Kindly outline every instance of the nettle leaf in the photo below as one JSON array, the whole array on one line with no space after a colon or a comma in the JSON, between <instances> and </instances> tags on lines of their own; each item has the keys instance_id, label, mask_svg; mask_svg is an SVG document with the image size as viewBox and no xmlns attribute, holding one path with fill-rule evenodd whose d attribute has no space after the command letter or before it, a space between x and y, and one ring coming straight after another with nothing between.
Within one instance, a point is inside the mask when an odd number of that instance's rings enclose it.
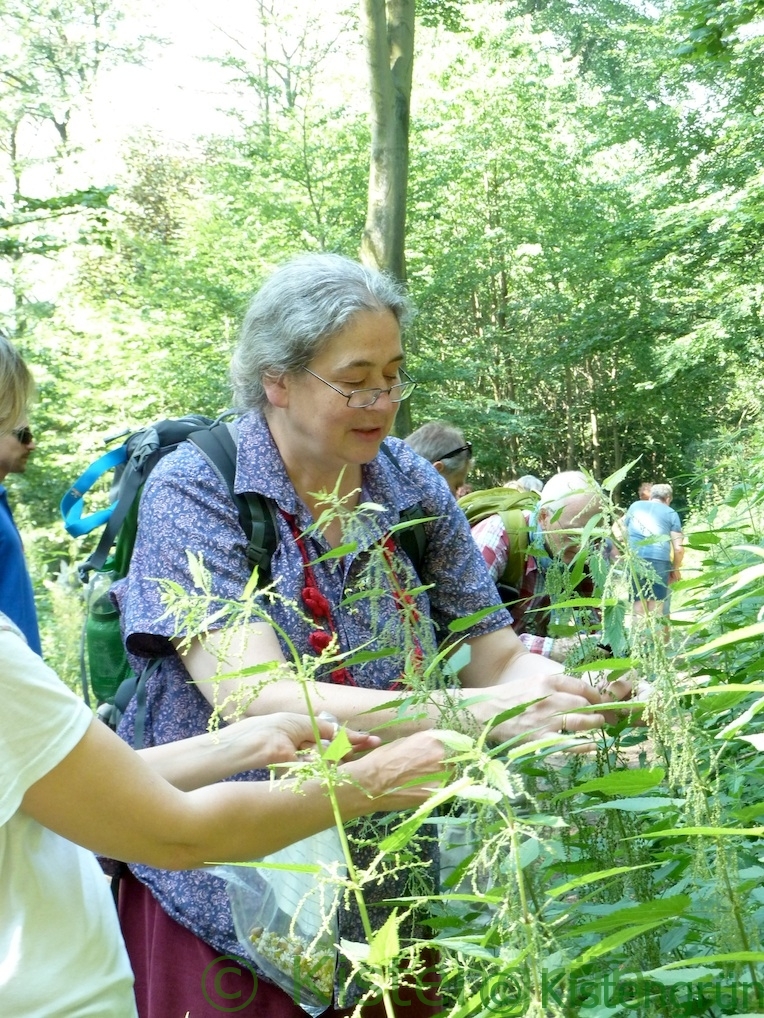
<instances>
[{"instance_id":1,"label":"nettle leaf","mask_svg":"<svg viewBox=\"0 0 764 1018\"><path fill-rule=\"evenodd\" d=\"M565 828L571 826L565 819L559 816L548 814L531 814L525 818L525 823L537 825L554 829Z\"/></svg>"},{"instance_id":2,"label":"nettle leaf","mask_svg":"<svg viewBox=\"0 0 764 1018\"><path fill-rule=\"evenodd\" d=\"M339 604L344 608L350 606L357 601L366 600L372 600L375 598L383 596L386 592L381 587L375 588L370 587L360 591L346 595Z\"/></svg>"},{"instance_id":3,"label":"nettle leaf","mask_svg":"<svg viewBox=\"0 0 764 1018\"><path fill-rule=\"evenodd\" d=\"M667 971L685 968L697 964L704 965L730 962L735 963L764 963L764 952L758 951L740 951L728 953L700 956L669 963L661 967L662 971Z\"/></svg>"},{"instance_id":4,"label":"nettle leaf","mask_svg":"<svg viewBox=\"0 0 764 1018\"><path fill-rule=\"evenodd\" d=\"M635 659L628 657L622 658L605 658L583 663L572 668L565 669L569 673L580 673L594 671L627 671L635 667Z\"/></svg>"},{"instance_id":5,"label":"nettle leaf","mask_svg":"<svg viewBox=\"0 0 764 1018\"><path fill-rule=\"evenodd\" d=\"M557 794L552 801L559 801L583 793L598 793L610 795L634 795L660 784L665 776L665 770L660 767L650 769L626 769L585 781L573 788Z\"/></svg>"},{"instance_id":6,"label":"nettle leaf","mask_svg":"<svg viewBox=\"0 0 764 1018\"><path fill-rule=\"evenodd\" d=\"M337 655L346 667L351 668L361 664L395 655L400 652L392 648L382 648L382 649L370 651L360 651L354 652L347 656L341 655Z\"/></svg>"},{"instance_id":7,"label":"nettle leaf","mask_svg":"<svg viewBox=\"0 0 764 1018\"><path fill-rule=\"evenodd\" d=\"M245 586L243 594L243 598L246 602L251 599L260 587L259 578L259 569L257 565L255 565Z\"/></svg>"},{"instance_id":8,"label":"nettle leaf","mask_svg":"<svg viewBox=\"0 0 764 1018\"><path fill-rule=\"evenodd\" d=\"M626 601L620 601L613 605L605 604L603 608L602 619L603 624L602 635L603 642L611 648L616 659L629 652L629 642L625 626L625 621L627 609Z\"/></svg>"},{"instance_id":9,"label":"nettle leaf","mask_svg":"<svg viewBox=\"0 0 764 1018\"><path fill-rule=\"evenodd\" d=\"M670 972L660 968L644 972L625 975L622 979L631 979L642 978L654 981L667 986L675 985L688 982L699 982L718 977L722 970L698 966Z\"/></svg>"},{"instance_id":10,"label":"nettle leaf","mask_svg":"<svg viewBox=\"0 0 764 1018\"><path fill-rule=\"evenodd\" d=\"M390 915L383 925L376 933L371 941L366 961L370 966L378 968L389 966L398 956L400 952L400 943L398 929L401 921L397 913L397 909L393 909Z\"/></svg>"},{"instance_id":11,"label":"nettle leaf","mask_svg":"<svg viewBox=\"0 0 764 1018\"><path fill-rule=\"evenodd\" d=\"M573 810L576 813L601 810L621 810L629 812L637 812L668 808L683 805L686 800L682 798L652 797L634 797L636 798L619 799L607 802L591 803Z\"/></svg>"},{"instance_id":12,"label":"nettle leaf","mask_svg":"<svg viewBox=\"0 0 764 1018\"><path fill-rule=\"evenodd\" d=\"M267 662L243 667L229 672L225 672L215 675L211 681L220 682L233 678L246 678L266 673L277 670L281 663L276 661Z\"/></svg>"},{"instance_id":13,"label":"nettle leaf","mask_svg":"<svg viewBox=\"0 0 764 1018\"><path fill-rule=\"evenodd\" d=\"M368 943L351 941L341 938L340 943L340 951L354 963L360 963L364 962L368 959L369 947Z\"/></svg>"},{"instance_id":14,"label":"nettle leaf","mask_svg":"<svg viewBox=\"0 0 764 1018\"><path fill-rule=\"evenodd\" d=\"M601 513L597 513L588 520L581 533L580 541L581 549L587 549L590 539L595 530L601 531L603 526L603 517Z\"/></svg>"},{"instance_id":15,"label":"nettle leaf","mask_svg":"<svg viewBox=\"0 0 764 1018\"><path fill-rule=\"evenodd\" d=\"M565 936L577 936L610 931L628 925L660 922L679 916L691 906L691 898L684 894L665 899L659 899L633 906L620 909L578 926L566 932Z\"/></svg>"},{"instance_id":16,"label":"nettle leaf","mask_svg":"<svg viewBox=\"0 0 764 1018\"><path fill-rule=\"evenodd\" d=\"M733 576L723 581L721 585L730 585L729 594L732 594L753 582L760 581L764 578L764 564L757 564L746 568Z\"/></svg>"},{"instance_id":17,"label":"nettle leaf","mask_svg":"<svg viewBox=\"0 0 764 1018\"><path fill-rule=\"evenodd\" d=\"M554 609L570 608L589 607L599 608L604 604L616 604L615 600L608 600L603 602L603 598L589 597L576 597L566 600L554 601Z\"/></svg>"},{"instance_id":18,"label":"nettle leaf","mask_svg":"<svg viewBox=\"0 0 764 1018\"><path fill-rule=\"evenodd\" d=\"M760 837L764 834L764 827L744 828L730 828L710 826L692 826L684 828L658 829L646 831L639 835L631 836L629 840L640 838L689 837Z\"/></svg>"},{"instance_id":19,"label":"nettle leaf","mask_svg":"<svg viewBox=\"0 0 764 1018\"><path fill-rule=\"evenodd\" d=\"M493 605L482 609L468 616L454 620L449 624L448 629L450 633L461 633L471 628L488 616L502 609L503 605Z\"/></svg>"},{"instance_id":20,"label":"nettle leaf","mask_svg":"<svg viewBox=\"0 0 764 1018\"><path fill-rule=\"evenodd\" d=\"M694 709L695 717L701 720L708 718L719 717L731 710L748 697L750 690L742 692L721 691L710 700L696 704Z\"/></svg>"},{"instance_id":21,"label":"nettle leaf","mask_svg":"<svg viewBox=\"0 0 764 1018\"><path fill-rule=\"evenodd\" d=\"M488 961L495 961L495 952L485 947L478 943L473 943L466 938L438 937L432 942L443 949L457 951L465 956L479 958Z\"/></svg>"},{"instance_id":22,"label":"nettle leaf","mask_svg":"<svg viewBox=\"0 0 764 1018\"><path fill-rule=\"evenodd\" d=\"M352 751L352 744L345 729L341 727L331 742L322 752L322 758L327 761L333 762L337 762L343 759L346 755Z\"/></svg>"},{"instance_id":23,"label":"nettle leaf","mask_svg":"<svg viewBox=\"0 0 764 1018\"><path fill-rule=\"evenodd\" d=\"M312 562L316 563L345 557L346 555L353 554L358 550L357 542L352 541L333 548L321 555L315 558Z\"/></svg>"},{"instance_id":24,"label":"nettle leaf","mask_svg":"<svg viewBox=\"0 0 764 1018\"><path fill-rule=\"evenodd\" d=\"M456 796L460 796L466 788L472 784L472 779L464 775L456 781L438 790L409 817L402 822L386 837L379 844L379 850L386 852L393 852L402 850L410 841L419 828L427 819L431 812L450 799Z\"/></svg>"},{"instance_id":25,"label":"nettle leaf","mask_svg":"<svg viewBox=\"0 0 764 1018\"><path fill-rule=\"evenodd\" d=\"M541 852L541 846L538 840L534 838L529 838L521 844L518 850L517 857L518 864L521 869L524 869L538 858Z\"/></svg>"},{"instance_id":26,"label":"nettle leaf","mask_svg":"<svg viewBox=\"0 0 764 1018\"><path fill-rule=\"evenodd\" d=\"M459 798L480 802L491 805L495 805L502 800L502 796L499 791L486 785L474 784L461 791L458 795Z\"/></svg>"},{"instance_id":27,"label":"nettle leaf","mask_svg":"<svg viewBox=\"0 0 764 1018\"><path fill-rule=\"evenodd\" d=\"M189 571L192 581L197 588L204 591L209 589L211 580L210 573L205 567L202 555L197 556L186 549L186 554Z\"/></svg>"},{"instance_id":28,"label":"nettle leaf","mask_svg":"<svg viewBox=\"0 0 764 1018\"><path fill-rule=\"evenodd\" d=\"M697 648L691 649L685 652L687 657L694 657L707 653L720 647L737 643L760 636L764 633L764 622L757 622L726 633Z\"/></svg>"},{"instance_id":29,"label":"nettle leaf","mask_svg":"<svg viewBox=\"0 0 764 1018\"><path fill-rule=\"evenodd\" d=\"M729 739L734 738L739 730L747 725L760 711L764 710L764 697L761 697L737 718L725 726L716 736L717 739Z\"/></svg>"},{"instance_id":30,"label":"nettle leaf","mask_svg":"<svg viewBox=\"0 0 764 1018\"><path fill-rule=\"evenodd\" d=\"M414 521L406 520L393 525L389 528L388 533L393 534L413 527L418 525L435 521L442 518L438 516L422 517ZM384 507L375 507L383 511L384 511Z\"/></svg>"},{"instance_id":31,"label":"nettle leaf","mask_svg":"<svg viewBox=\"0 0 764 1018\"><path fill-rule=\"evenodd\" d=\"M259 860L219 864L215 865L230 865L254 868L259 868L273 870L280 870L316 874L321 873L321 868L318 864L298 863L287 863L264 861Z\"/></svg>"},{"instance_id":32,"label":"nettle leaf","mask_svg":"<svg viewBox=\"0 0 764 1018\"><path fill-rule=\"evenodd\" d=\"M433 736L443 742L445 746L456 752L465 753L470 751L474 746L474 740L466 734L446 729L437 729L432 732Z\"/></svg>"},{"instance_id":33,"label":"nettle leaf","mask_svg":"<svg viewBox=\"0 0 764 1018\"><path fill-rule=\"evenodd\" d=\"M500 761L496 759L490 759L485 766L485 777L489 784L500 791L506 798L512 798L516 791L513 787L508 775L506 766Z\"/></svg>"},{"instance_id":34,"label":"nettle leaf","mask_svg":"<svg viewBox=\"0 0 764 1018\"><path fill-rule=\"evenodd\" d=\"M741 684L739 683L723 683L725 684L682 690L682 695L687 696L713 696L726 694L728 692L740 692L751 693L755 692L764 693L764 684L760 683Z\"/></svg>"},{"instance_id":35,"label":"nettle leaf","mask_svg":"<svg viewBox=\"0 0 764 1018\"><path fill-rule=\"evenodd\" d=\"M587 884L607 879L640 869L655 867L661 865L658 861L632 866L622 866L591 872L578 877L549 889L547 892L550 897L558 897Z\"/></svg>"},{"instance_id":36,"label":"nettle leaf","mask_svg":"<svg viewBox=\"0 0 764 1018\"><path fill-rule=\"evenodd\" d=\"M670 916L660 920L621 930L603 939L597 944L583 952L580 956L571 963L569 971L574 971L586 965L594 959L607 953L669 921Z\"/></svg>"},{"instance_id":37,"label":"nettle leaf","mask_svg":"<svg viewBox=\"0 0 764 1018\"><path fill-rule=\"evenodd\" d=\"M621 484L628 474L639 461L640 457L637 458L617 470L601 482L601 487L605 490L611 492Z\"/></svg>"}]
</instances>

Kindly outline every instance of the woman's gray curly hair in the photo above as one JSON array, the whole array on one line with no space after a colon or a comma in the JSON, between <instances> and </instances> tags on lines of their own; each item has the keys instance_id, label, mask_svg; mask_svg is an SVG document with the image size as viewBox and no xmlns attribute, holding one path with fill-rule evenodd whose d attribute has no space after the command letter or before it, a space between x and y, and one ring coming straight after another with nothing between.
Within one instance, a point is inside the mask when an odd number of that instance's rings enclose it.
<instances>
[{"instance_id":1,"label":"woman's gray curly hair","mask_svg":"<svg viewBox=\"0 0 764 1018\"><path fill-rule=\"evenodd\" d=\"M237 408L264 410L268 403L263 383L264 377L294 373L306 367L328 340L341 331L361 312L392 312L401 328L405 327L413 316L413 308L402 288L391 276L365 267L349 258L337 254L317 253L296 257L276 270L253 297L244 319L239 340L231 361L230 376Z\"/></svg>"}]
</instances>

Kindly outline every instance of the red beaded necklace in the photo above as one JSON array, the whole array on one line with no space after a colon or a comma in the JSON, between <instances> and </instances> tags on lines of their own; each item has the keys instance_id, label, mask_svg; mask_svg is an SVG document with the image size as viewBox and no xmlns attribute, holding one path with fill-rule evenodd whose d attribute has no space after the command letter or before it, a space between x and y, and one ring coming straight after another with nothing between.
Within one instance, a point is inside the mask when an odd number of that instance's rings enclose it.
<instances>
[{"instance_id":1,"label":"red beaded necklace","mask_svg":"<svg viewBox=\"0 0 764 1018\"><path fill-rule=\"evenodd\" d=\"M319 590L304 539L297 525L295 516L280 510L289 526L303 561L305 584L301 592L302 601L312 616L316 627L309 635L308 641L312 650L318 655L329 646L336 631L329 601ZM331 681L336 684L355 686L355 681L347 668L341 667L331 671Z\"/></svg>"},{"instance_id":2,"label":"red beaded necklace","mask_svg":"<svg viewBox=\"0 0 764 1018\"><path fill-rule=\"evenodd\" d=\"M303 561L305 584L301 592L301 600L312 616L316 628L309 634L308 641L312 650L318 655L329 646L336 632L330 603L319 589L304 538L297 525L295 516L280 509L289 526ZM400 613L414 624L421 619L415 600L400 583L395 566L396 543L389 534L382 539L381 544L391 578L393 599ZM331 671L331 681L336 684L357 686L348 668L341 667ZM420 642L415 634L413 655L415 668L420 671L425 657ZM391 684L390 689L402 689L402 682L398 680Z\"/></svg>"}]
</instances>

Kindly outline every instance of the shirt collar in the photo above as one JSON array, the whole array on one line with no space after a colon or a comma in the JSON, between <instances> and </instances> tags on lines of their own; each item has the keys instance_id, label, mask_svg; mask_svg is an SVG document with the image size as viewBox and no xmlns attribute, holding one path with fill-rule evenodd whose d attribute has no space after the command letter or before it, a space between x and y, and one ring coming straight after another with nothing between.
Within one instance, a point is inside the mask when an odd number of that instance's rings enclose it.
<instances>
[{"instance_id":1,"label":"shirt collar","mask_svg":"<svg viewBox=\"0 0 764 1018\"><path fill-rule=\"evenodd\" d=\"M256 410L239 417L236 423L239 436L239 444L258 451L255 456L238 456L234 488L237 493L255 491L275 501L280 508L291 514L296 514L298 507L297 495L289 478L265 417ZM379 515L379 523L388 528L399 521L400 511L418 503L422 496L421 490L396 463L400 451L406 448L401 439L389 438L385 442L390 456L381 451L371 462L363 466L361 500L374 502L384 507Z\"/></svg>"}]
</instances>

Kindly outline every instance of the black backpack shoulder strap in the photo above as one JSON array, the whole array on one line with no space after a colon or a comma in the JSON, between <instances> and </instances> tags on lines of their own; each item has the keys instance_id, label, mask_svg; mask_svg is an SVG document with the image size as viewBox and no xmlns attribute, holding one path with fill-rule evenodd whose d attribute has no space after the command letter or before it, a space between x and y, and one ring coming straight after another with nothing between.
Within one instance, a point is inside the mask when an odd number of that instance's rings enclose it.
<instances>
[{"instance_id":1,"label":"black backpack shoulder strap","mask_svg":"<svg viewBox=\"0 0 764 1018\"><path fill-rule=\"evenodd\" d=\"M195 432L188 438L201 452L223 481L237 510L241 527L248 539L247 559L251 568L257 566L261 585L270 581L271 559L278 542L274 507L272 501L262 494L255 492L235 493L234 486L236 469L237 447L235 436L235 424L218 422L209 427Z\"/></svg>"},{"instance_id":2,"label":"black backpack shoulder strap","mask_svg":"<svg viewBox=\"0 0 764 1018\"><path fill-rule=\"evenodd\" d=\"M408 522L412 525L396 532L394 536L400 548L409 558L417 575L421 578L421 569L425 556L427 544L426 532L423 520L429 517L421 503L418 502L400 511L400 522ZM400 472L403 472L398 460L388 445L383 442L381 446L381 450Z\"/></svg>"}]
</instances>

